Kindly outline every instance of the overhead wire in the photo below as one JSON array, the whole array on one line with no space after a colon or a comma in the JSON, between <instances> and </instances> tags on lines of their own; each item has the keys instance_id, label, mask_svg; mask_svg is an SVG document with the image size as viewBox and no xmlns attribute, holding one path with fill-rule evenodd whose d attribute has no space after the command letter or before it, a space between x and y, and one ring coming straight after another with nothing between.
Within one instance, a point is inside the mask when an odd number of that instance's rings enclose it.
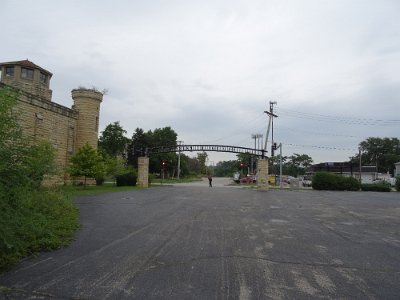
<instances>
[{"instance_id":1,"label":"overhead wire","mask_svg":"<svg viewBox=\"0 0 400 300\"><path fill-rule=\"evenodd\" d=\"M282 126L280 124L279 128L282 129L287 129L294 132L306 133L307 134L313 135L332 136L336 137L355 138L362 138L364 137L359 136L340 134L338 134L326 132L320 132L303 130L291 128L292 127Z\"/></svg>"},{"instance_id":2,"label":"overhead wire","mask_svg":"<svg viewBox=\"0 0 400 300\"><path fill-rule=\"evenodd\" d=\"M373 126L389 126L400 125L400 119L382 119L364 118L344 116L337 116L318 114L298 111L289 109L281 108L277 107L276 110L278 114L296 118L306 119L325 122L337 122L354 125Z\"/></svg>"},{"instance_id":3,"label":"overhead wire","mask_svg":"<svg viewBox=\"0 0 400 300\"><path fill-rule=\"evenodd\" d=\"M201 142L201 144L205 144L218 142L219 141L237 136L247 134L243 131L238 132L238 130L236 130L230 134L213 140L209 140ZM245 126L249 126L255 123L256 122L260 121L261 118L266 115L264 113L260 113L253 119L252 119L248 122L246 122ZM259 126L254 126L250 128L248 127L244 128L247 130L251 130ZM243 125L243 123L239 123L242 125Z\"/></svg>"},{"instance_id":4,"label":"overhead wire","mask_svg":"<svg viewBox=\"0 0 400 300\"><path fill-rule=\"evenodd\" d=\"M288 109L276 107L276 114L283 115L290 117L326 122L339 122L352 125L383 126L389 126L400 125L400 119L389 119L385 120L381 119L365 118L342 116L336 116L319 114L304 112ZM281 143L285 146L295 147L312 148L329 150L348 151L359 151L355 148L339 147L335 147L316 145L306 145L290 143ZM283 126L285 128L294 131L301 132L313 135L318 135L342 137L353 138L362 138L359 136L320 132L301 130ZM243 131L239 132L236 130L230 134L213 140L209 140L202 143L214 143L226 139L245 134ZM258 115L258 116L245 124L248 126L257 123L257 125L250 128L246 127L247 130L253 130L259 128L260 120L265 114L263 113ZM246 138L237 143L244 142L248 140L247 136ZM261 130L266 131L266 125Z\"/></svg>"}]
</instances>

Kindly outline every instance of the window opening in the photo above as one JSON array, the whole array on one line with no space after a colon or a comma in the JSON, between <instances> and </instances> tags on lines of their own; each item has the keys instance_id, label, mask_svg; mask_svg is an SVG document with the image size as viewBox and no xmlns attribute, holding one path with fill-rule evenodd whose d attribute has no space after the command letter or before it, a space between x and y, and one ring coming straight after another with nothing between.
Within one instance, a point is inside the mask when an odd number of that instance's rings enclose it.
<instances>
[{"instance_id":1,"label":"window opening","mask_svg":"<svg viewBox=\"0 0 400 300\"><path fill-rule=\"evenodd\" d=\"M29 79L32 80L33 78L33 70L25 68L21 68L21 78L25 79Z\"/></svg>"},{"instance_id":2,"label":"window opening","mask_svg":"<svg viewBox=\"0 0 400 300\"><path fill-rule=\"evenodd\" d=\"M14 66L10 67L6 67L5 72L7 77L8 76L14 76Z\"/></svg>"},{"instance_id":3,"label":"window opening","mask_svg":"<svg viewBox=\"0 0 400 300\"><path fill-rule=\"evenodd\" d=\"M48 79L48 75L41 72L40 75L40 82L43 83L47 83Z\"/></svg>"}]
</instances>

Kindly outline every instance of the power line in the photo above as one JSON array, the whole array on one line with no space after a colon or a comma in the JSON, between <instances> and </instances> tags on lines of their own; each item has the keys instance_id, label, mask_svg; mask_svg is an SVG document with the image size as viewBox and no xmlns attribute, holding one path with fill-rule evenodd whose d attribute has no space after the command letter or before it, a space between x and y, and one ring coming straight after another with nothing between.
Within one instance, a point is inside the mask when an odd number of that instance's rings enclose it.
<instances>
[{"instance_id":1,"label":"power line","mask_svg":"<svg viewBox=\"0 0 400 300\"><path fill-rule=\"evenodd\" d=\"M306 119L325 122L337 122L354 125L375 126L391 126L400 125L400 119L386 119L388 120L380 119L364 118L354 117L338 116L326 115L310 113L287 109L281 108L277 108L277 109L281 115L285 115L289 117L293 117L297 118Z\"/></svg>"},{"instance_id":2,"label":"power line","mask_svg":"<svg viewBox=\"0 0 400 300\"><path fill-rule=\"evenodd\" d=\"M339 137L354 138L359 138L357 139L364 138L365 137L349 135L331 133L327 132L319 132L303 130L296 129L289 127L283 126L279 126L279 129L284 128L282 129L287 129L294 132L306 133L307 134L313 135L332 136Z\"/></svg>"},{"instance_id":3,"label":"power line","mask_svg":"<svg viewBox=\"0 0 400 300\"><path fill-rule=\"evenodd\" d=\"M328 150L348 151L358 151L358 149L353 148L335 147L326 146L314 145L304 145L288 143L281 143L287 146L297 147L308 148L314 148Z\"/></svg>"}]
</instances>

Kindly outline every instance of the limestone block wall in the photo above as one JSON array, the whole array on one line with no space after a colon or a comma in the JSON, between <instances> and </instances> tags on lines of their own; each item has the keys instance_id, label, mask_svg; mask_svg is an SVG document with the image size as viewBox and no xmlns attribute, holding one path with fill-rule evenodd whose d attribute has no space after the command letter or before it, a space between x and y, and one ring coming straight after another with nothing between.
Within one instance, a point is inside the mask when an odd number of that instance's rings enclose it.
<instances>
[{"instance_id":1,"label":"limestone block wall","mask_svg":"<svg viewBox=\"0 0 400 300\"><path fill-rule=\"evenodd\" d=\"M74 153L75 141L75 135L77 116L73 110L52 102L45 101L41 99L25 93L20 93L16 108L18 112L19 120L25 136L33 142L38 141L48 141L56 150L56 163L62 172L64 170L70 157Z\"/></svg>"},{"instance_id":2,"label":"limestone block wall","mask_svg":"<svg viewBox=\"0 0 400 300\"><path fill-rule=\"evenodd\" d=\"M52 97L52 91L49 87L49 80L45 83L41 83L39 79L40 75L40 70L34 70L34 76L33 80L25 79L21 78L21 66L15 66L15 75L8 77L3 75L2 82L4 83L31 94L38 96L47 101L51 101Z\"/></svg>"},{"instance_id":3,"label":"limestone block wall","mask_svg":"<svg viewBox=\"0 0 400 300\"><path fill-rule=\"evenodd\" d=\"M147 157L139 157L138 160L138 172L137 185L141 187L146 188L148 187L148 183L149 167L149 158Z\"/></svg>"},{"instance_id":4,"label":"limestone block wall","mask_svg":"<svg viewBox=\"0 0 400 300\"><path fill-rule=\"evenodd\" d=\"M72 97L74 101L73 109L77 112L76 135L76 141L75 150L79 149L87 143L95 149L97 149L98 138L99 122L99 117L100 105L103 97L102 93L93 90L83 89L76 89L72 91Z\"/></svg>"},{"instance_id":5,"label":"limestone block wall","mask_svg":"<svg viewBox=\"0 0 400 300\"><path fill-rule=\"evenodd\" d=\"M268 159L259 159L257 162L257 182L260 188L268 189Z\"/></svg>"}]
</instances>

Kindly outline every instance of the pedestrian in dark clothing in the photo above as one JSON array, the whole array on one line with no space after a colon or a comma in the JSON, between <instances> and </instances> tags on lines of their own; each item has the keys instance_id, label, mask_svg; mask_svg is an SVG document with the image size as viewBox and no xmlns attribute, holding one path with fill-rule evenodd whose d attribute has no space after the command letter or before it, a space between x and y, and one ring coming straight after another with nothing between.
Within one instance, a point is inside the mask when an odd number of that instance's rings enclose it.
<instances>
[{"instance_id":1,"label":"pedestrian in dark clothing","mask_svg":"<svg viewBox=\"0 0 400 300\"><path fill-rule=\"evenodd\" d=\"M208 175L209 187L212 187L212 179L211 174L209 177Z\"/></svg>"}]
</instances>

